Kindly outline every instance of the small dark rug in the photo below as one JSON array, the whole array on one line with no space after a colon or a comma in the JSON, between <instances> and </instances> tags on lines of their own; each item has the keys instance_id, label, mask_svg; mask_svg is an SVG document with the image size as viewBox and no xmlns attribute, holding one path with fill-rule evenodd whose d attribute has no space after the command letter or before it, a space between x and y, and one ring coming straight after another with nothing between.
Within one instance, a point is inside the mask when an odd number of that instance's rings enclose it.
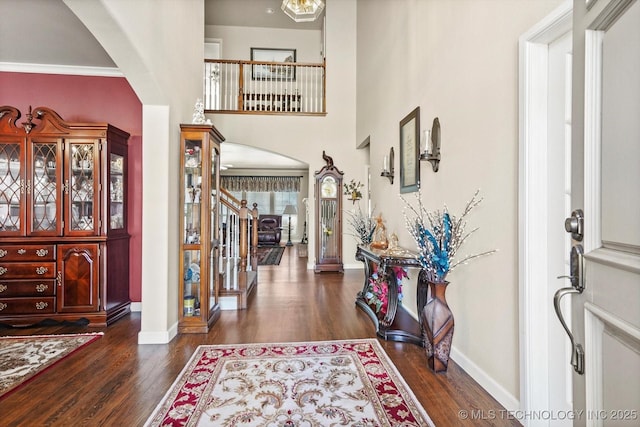
<instances>
[{"instance_id":1,"label":"small dark rug","mask_svg":"<svg viewBox=\"0 0 640 427\"><path fill-rule=\"evenodd\" d=\"M257 253L258 265L279 265L284 251L285 247L278 246L268 247L257 247Z\"/></svg>"}]
</instances>

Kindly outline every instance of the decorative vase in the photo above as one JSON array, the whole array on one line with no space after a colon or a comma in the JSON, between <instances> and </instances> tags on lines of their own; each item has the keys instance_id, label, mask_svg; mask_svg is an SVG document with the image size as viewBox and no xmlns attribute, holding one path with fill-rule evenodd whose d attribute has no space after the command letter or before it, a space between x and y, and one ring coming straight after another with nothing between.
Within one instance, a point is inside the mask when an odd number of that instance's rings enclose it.
<instances>
[{"instance_id":1,"label":"decorative vase","mask_svg":"<svg viewBox=\"0 0 640 427\"><path fill-rule=\"evenodd\" d=\"M447 303L445 296L446 288L449 282L445 281L441 282L432 282L428 282L430 293L430 298L424 307L421 314L424 344L429 366L434 372L446 372L448 364L454 328L454 317Z\"/></svg>"}]
</instances>

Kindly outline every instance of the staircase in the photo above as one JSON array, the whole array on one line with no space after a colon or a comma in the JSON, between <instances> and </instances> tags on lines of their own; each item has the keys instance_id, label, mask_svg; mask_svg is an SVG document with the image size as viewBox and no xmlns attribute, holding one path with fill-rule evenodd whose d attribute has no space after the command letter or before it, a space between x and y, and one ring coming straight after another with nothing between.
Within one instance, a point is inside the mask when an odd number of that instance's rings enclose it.
<instances>
[{"instance_id":1,"label":"staircase","mask_svg":"<svg viewBox=\"0 0 640 427\"><path fill-rule=\"evenodd\" d=\"M253 228L252 224L257 224L258 214L257 204L253 204L253 209L248 209L246 200L239 201L225 190L221 188L220 255L220 279L219 302L222 310L229 310L246 309L249 297L257 285L257 226Z\"/></svg>"}]
</instances>

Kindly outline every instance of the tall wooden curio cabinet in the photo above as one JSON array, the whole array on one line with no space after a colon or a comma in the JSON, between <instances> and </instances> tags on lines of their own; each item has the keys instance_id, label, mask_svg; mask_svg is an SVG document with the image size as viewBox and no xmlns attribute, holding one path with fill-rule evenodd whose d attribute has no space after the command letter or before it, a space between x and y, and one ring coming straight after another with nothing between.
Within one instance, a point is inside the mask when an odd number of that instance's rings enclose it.
<instances>
[{"instance_id":1,"label":"tall wooden curio cabinet","mask_svg":"<svg viewBox=\"0 0 640 427\"><path fill-rule=\"evenodd\" d=\"M67 123L51 109L40 107L28 112L20 124L21 113L14 107L0 107L0 323L17 324L32 324L47 319L74 321L84 319L97 326L108 324L130 312L129 285L129 236L127 228L127 143L129 134L107 123Z\"/></svg>"},{"instance_id":2,"label":"tall wooden curio cabinet","mask_svg":"<svg viewBox=\"0 0 640 427\"><path fill-rule=\"evenodd\" d=\"M315 182L315 216L316 244L315 249L316 255L315 272L343 272L342 249L342 182L343 172L339 171L333 163L333 159L323 152L323 158L327 164L319 171L314 174Z\"/></svg>"},{"instance_id":3,"label":"tall wooden curio cabinet","mask_svg":"<svg viewBox=\"0 0 640 427\"><path fill-rule=\"evenodd\" d=\"M179 324L178 328L180 333L206 333L220 315L219 299L220 269L219 227L220 219L220 144L225 140L213 125L181 124L181 202L182 208L180 226L181 231L179 305Z\"/></svg>"}]
</instances>

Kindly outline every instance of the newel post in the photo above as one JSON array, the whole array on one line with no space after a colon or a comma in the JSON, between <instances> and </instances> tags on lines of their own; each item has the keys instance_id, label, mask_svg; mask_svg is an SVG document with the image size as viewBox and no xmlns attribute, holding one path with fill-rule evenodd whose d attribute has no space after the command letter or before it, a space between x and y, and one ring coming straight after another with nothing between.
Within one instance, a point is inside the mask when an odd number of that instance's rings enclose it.
<instances>
[{"instance_id":1,"label":"newel post","mask_svg":"<svg viewBox=\"0 0 640 427\"><path fill-rule=\"evenodd\" d=\"M246 198L241 201L241 206L239 210L239 224L240 228L239 233L239 240L240 262L240 271L247 271L248 240L248 211Z\"/></svg>"}]
</instances>

